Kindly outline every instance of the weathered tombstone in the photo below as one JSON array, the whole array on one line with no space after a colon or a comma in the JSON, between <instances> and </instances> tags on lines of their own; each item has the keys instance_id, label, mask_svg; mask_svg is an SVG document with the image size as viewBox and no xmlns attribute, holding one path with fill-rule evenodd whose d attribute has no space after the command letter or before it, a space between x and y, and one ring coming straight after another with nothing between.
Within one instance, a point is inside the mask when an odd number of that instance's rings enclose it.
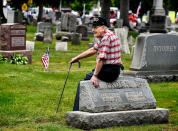
<instances>
[{"instance_id":1,"label":"weathered tombstone","mask_svg":"<svg viewBox=\"0 0 178 131\"><path fill-rule=\"evenodd\" d=\"M52 30L52 24L47 22L38 22L37 27L37 34L39 32L44 33L44 28L46 27L50 27Z\"/></svg>"},{"instance_id":2,"label":"weathered tombstone","mask_svg":"<svg viewBox=\"0 0 178 131\"><path fill-rule=\"evenodd\" d=\"M168 81L178 81L178 54L178 34L159 34L153 33L155 34L143 34L137 37L134 55L133 58L132 63L128 72L124 71L125 76L126 75L130 75L147 79L147 80L155 82Z\"/></svg>"},{"instance_id":3,"label":"weathered tombstone","mask_svg":"<svg viewBox=\"0 0 178 131\"><path fill-rule=\"evenodd\" d=\"M133 45L132 48L131 55L131 59L133 59L135 49L135 45Z\"/></svg>"},{"instance_id":4,"label":"weathered tombstone","mask_svg":"<svg viewBox=\"0 0 178 131\"><path fill-rule=\"evenodd\" d=\"M77 20L76 16L70 13L68 15L68 31L71 32L76 32Z\"/></svg>"},{"instance_id":5,"label":"weathered tombstone","mask_svg":"<svg viewBox=\"0 0 178 131\"><path fill-rule=\"evenodd\" d=\"M56 25L56 33L61 31L61 22L57 22Z\"/></svg>"},{"instance_id":6,"label":"weathered tombstone","mask_svg":"<svg viewBox=\"0 0 178 131\"><path fill-rule=\"evenodd\" d=\"M80 26L77 26L76 32L79 33L83 34L82 35L82 40L89 40L88 34L88 30L87 26L83 25L78 25Z\"/></svg>"},{"instance_id":7,"label":"weathered tombstone","mask_svg":"<svg viewBox=\"0 0 178 131\"><path fill-rule=\"evenodd\" d=\"M133 38L134 40L133 36L129 36L128 41L129 45L131 46L135 45L134 44Z\"/></svg>"},{"instance_id":8,"label":"weathered tombstone","mask_svg":"<svg viewBox=\"0 0 178 131\"><path fill-rule=\"evenodd\" d=\"M124 77L120 76L117 80L111 83L107 83L99 80L99 87L95 88L92 81L81 81L80 84L79 110L80 111L75 111L67 112L66 117L66 121L68 125L86 130L110 127L115 126L120 126L137 125L145 123L168 123L168 115L169 111L168 109L156 108L156 101L148 84L145 79L130 77Z\"/></svg>"},{"instance_id":9,"label":"weathered tombstone","mask_svg":"<svg viewBox=\"0 0 178 131\"><path fill-rule=\"evenodd\" d=\"M61 31L63 32L56 32L56 39L59 40L64 36L69 38L67 39L70 41L71 41L73 36L73 33L69 32L65 32Z\"/></svg>"},{"instance_id":10,"label":"weathered tombstone","mask_svg":"<svg viewBox=\"0 0 178 131\"><path fill-rule=\"evenodd\" d=\"M52 42L52 36L53 38L52 33L52 28L47 26L48 27L44 27L44 37L43 42L49 44L53 43Z\"/></svg>"},{"instance_id":11,"label":"weathered tombstone","mask_svg":"<svg viewBox=\"0 0 178 131\"><path fill-rule=\"evenodd\" d=\"M37 27L37 33L35 33L35 38L33 38L37 41L43 41L44 39L44 29L46 28L50 28L51 31L52 29L52 24L47 22L38 22Z\"/></svg>"},{"instance_id":12,"label":"weathered tombstone","mask_svg":"<svg viewBox=\"0 0 178 131\"><path fill-rule=\"evenodd\" d=\"M25 56L27 56L30 64L32 63L32 52L27 50L26 49L26 26L21 24L10 23L8 24L2 24L1 27L1 47L0 54L1 54L6 57L8 57L8 59L12 59L10 58L16 53L20 53L24 55Z\"/></svg>"},{"instance_id":13,"label":"weathered tombstone","mask_svg":"<svg viewBox=\"0 0 178 131\"><path fill-rule=\"evenodd\" d=\"M35 42L31 41L26 41L26 50L34 51Z\"/></svg>"},{"instance_id":14,"label":"weathered tombstone","mask_svg":"<svg viewBox=\"0 0 178 131\"><path fill-rule=\"evenodd\" d=\"M11 11L8 11L7 19L7 23L23 23L23 15L21 11L9 10Z\"/></svg>"},{"instance_id":15,"label":"weathered tombstone","mask_svg":"<svg viewBox=\"0 0 178 131\"><path fill-rule=\"evenodd\" d=\"M68 49L67 42L56 42L55 49L57 51L67 51Z\"/></svg>"},{"instance_id":16,"label":"weathered tombstone","mask_svg":"<svg viewBox=\"0 0 178 131\"><path fill-rule=\"evenodd\" d=\"M13 10L9 10L11 11L8 11L7 19L7 23L14 23L15 13L15 11Z\"/></svg>"},{"instance_id":17,"label":"weathered tombstone","mask_svg":"<svg viewBox=\"0 0 178 131\"><path fill-rule=\"evenodd\" d=\"M62 13L61 20L61 30L64 31L68 31L68 13Z\"/></svg>"},{"instance_id":18,"label":"weathered tombstone","mask_svg":"<svg viewBox=\"0 0 178 131\"><path fill-rule=\"evenodd\" d=\"M163 0L153 0L153 7L150 13L151 18L150 19L150 33L167 33L166 24L166 16L165 11L162 5L163 4Z\"/></svg>"},{"instance_id":19,"label":"weathered tombstone","mask_svg":"<svg viewBox=\"0 0 178 131\"><path fill-rule=\"evenodd\" d=\"M118 37L120 39L121 47L121 52L126 54L130 54L130 52L129 47L127 39L128 33L128 28L124 27L125 28L116 28L114 29L115 33Z\"/></svg>"},{"instance_id":20,"label":"weathered tombstone","mask_svg":"<svg viewBox=\"0 0 178 131\"><path fill-rule=\"evenodd\" d=\"M81 37L82 37L81 34L77 33L73 33L72 42L71 44L74 45L80 45Z\"/></svg>"}]
</instances>

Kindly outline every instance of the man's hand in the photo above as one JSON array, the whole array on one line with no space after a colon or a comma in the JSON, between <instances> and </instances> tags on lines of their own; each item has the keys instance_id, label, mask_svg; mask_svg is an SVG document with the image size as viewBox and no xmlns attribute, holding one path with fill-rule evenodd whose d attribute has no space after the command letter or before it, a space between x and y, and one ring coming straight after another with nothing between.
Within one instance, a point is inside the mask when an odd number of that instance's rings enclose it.
<instances>
[{"instance_id":1,"label":"man's hand","mask_svg":"<svg viewBox=\"0 0 178 131\"><path fill-rule=\"evenodd\" d=\"M78 62L78 58L76 57L72 58L73 59L69 62L72 63L70 64Z\"/></svg>"},{"instance_id":2,"label":"man's hand","mask_svg":"<svg viewBox=\"0 0 178 131\"><path fill-rule=\"evenodd\" d=\"M91 80L96 88L97 87L99 86L98 78L97 77L93 75L91 79Z\"/></svg>"}]
</instances>

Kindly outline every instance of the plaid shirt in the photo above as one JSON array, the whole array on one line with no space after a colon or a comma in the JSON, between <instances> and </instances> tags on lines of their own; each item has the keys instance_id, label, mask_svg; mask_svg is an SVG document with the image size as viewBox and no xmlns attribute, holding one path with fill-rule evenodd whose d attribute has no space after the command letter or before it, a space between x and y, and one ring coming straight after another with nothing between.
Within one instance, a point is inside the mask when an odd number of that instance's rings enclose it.
<instances>
[{"instance_id":1,"label":"plaid shirt","mask_svg":"<svg viewBox=\"0 0 178 131\"><path fill-rule=\"evenodd\" d=\"M118 38L114 33L107 29L104 33L103 37L101 38L99 42L94 45L94 49L98 50L97 51L97 59L105 59L105 63L103 64L113 64L120 65L121 63L121 57L120 46L120 42Z\"/></svg>"}]
</instances>

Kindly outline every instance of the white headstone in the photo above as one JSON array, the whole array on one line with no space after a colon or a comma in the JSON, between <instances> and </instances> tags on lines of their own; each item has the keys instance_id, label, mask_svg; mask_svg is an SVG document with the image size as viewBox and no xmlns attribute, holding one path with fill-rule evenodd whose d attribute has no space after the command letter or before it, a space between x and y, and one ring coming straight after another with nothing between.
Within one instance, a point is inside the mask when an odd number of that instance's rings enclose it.
<instances>
[{"instance_id":1,"label":"white headstone","mask_svg":"<svg viewBox=\"0 0 178 131\"><path fill-rule=\"evenodd\" d=\"M34 51L34 48L35 42L31 41L26 41L26 50Z\"/></svg>"},{"instance_id":2,"label":"white headstone","mask_svg":"<svg viewBox=\"0 0 178 131\"><path fill-rule=\"evenodd\" d=\"M68 49L67 42L56 42L55 49L57 51L67 51Z\"/></svg>"},{"instance_id":3,"label":"white headstone","mask_svg":"<svg viewBox=\"0 0 178 131\"><path fill-rule=\"evenodd\" d=\"M128 33L128 28L124 27L125 28L116 28L114 29L115 33L118 37L120 39L121 47L121 52L126 54L130 54L130 52L129 47L127 39Z\"/></svg>"}]
</instances>

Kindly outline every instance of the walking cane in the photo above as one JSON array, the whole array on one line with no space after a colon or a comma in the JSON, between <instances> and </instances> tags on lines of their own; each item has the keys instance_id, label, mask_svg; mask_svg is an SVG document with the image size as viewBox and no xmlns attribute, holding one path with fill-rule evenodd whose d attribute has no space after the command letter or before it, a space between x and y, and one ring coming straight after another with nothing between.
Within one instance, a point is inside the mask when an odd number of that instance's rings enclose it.
<instances>
[{"instance_id":1,"label":"walking cane","mask_svg":"<svg viewBox=\"0 0 178 131\"><path fill-rule=\"evenodd\" d=\"M67 75L65 81L61 94L59 100L56 110L56 114L58 111L58 109L62 98L65 86L68 78L69 74L72 64L71 62L70 64ZM80 61L78 61L79 67L80 69Z\"/></svg>"}]
</instances>

